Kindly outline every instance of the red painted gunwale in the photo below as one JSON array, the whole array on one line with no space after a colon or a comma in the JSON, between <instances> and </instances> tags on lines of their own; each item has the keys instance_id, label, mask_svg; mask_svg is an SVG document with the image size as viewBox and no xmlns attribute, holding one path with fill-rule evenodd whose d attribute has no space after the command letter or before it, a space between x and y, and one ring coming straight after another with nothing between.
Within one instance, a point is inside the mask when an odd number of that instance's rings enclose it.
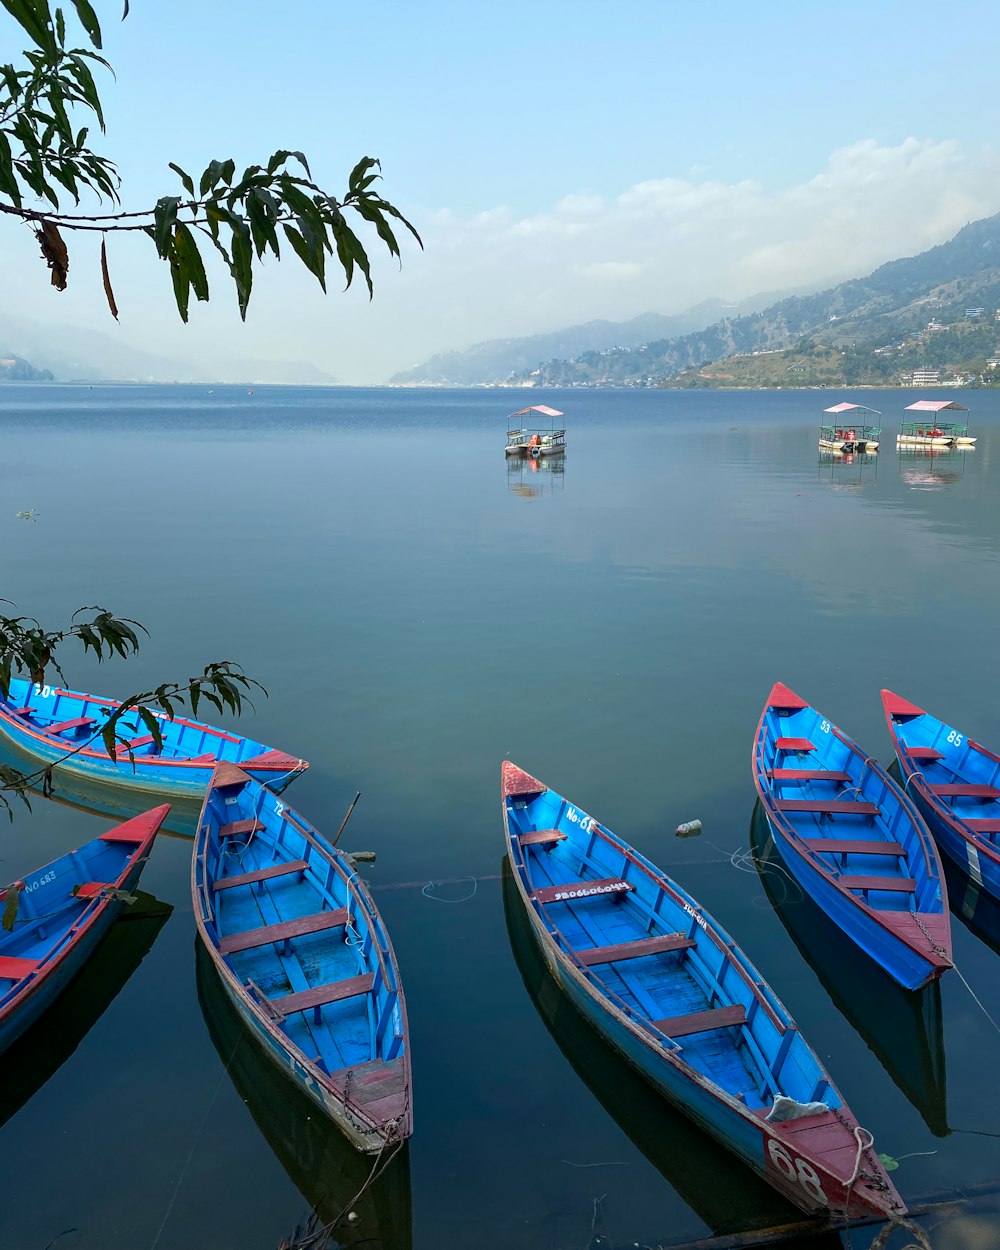
<instances>
[{"instance_id":1,"label":"red painted gunwale","mask_svg":"<svg viewBox=\"0 0 1000 1250\"><path fill-rule=\"evenodd\" d=\"M565 974L589 997L648 1048L658 1050L664 1060L682 1071L686 1078L702 1088L742 1118L752 1120L761 1132L763 1168L770 1183L804 1211L800 1190L770 1161L767 1143L772 1140L795 1150L822 1171L823 1186L832 1212L851 1220L875 1214L886 1218L906 1213L905 1205L879 1163L869 1164L883 1176L886 1193L858 1182L849 1187L846 1180L853 1172L857 1149L855 1134L860 1125L841 1096L838 1112L777 1123L766 1123L767 1108L751 1109L708 1080L684 1060L681 1047L675 1047L649 1021L633 1017L629 1008L600 980L600 967L588 968L556 925L535 905L523 882L528 876L524 847L511 835L506 800L513 797L534 797L550 788L507 760L501 766L501 801L508 856L519 895L539 938L555 955ZM608 842L633 865L679 903L685 904L667 879L637 857L627 843L608 837L609 831L592 818L591 831ZM761 1008L780 1032L797 1028L793 1020L784 1021L773 1009L738 960L729 965L750 986ZM726 943L711 926L702 929L715 946L728 955L732 942ZM698 924L703 912L696 906L692 918Z\"/></svg>"},{"instance_id":2,"label":"red painted gunwale","mask_svg":"<svg viewBox=\"0 0 1000 1250\"><path fill-rule=\"evenodd\" d=\"M795 830L772 801L770 790L758 770L758 749L764 733L767 713L773 707L785 708L793 705L780 701L788 696L800 699L779 682L774 685L761 713L752 747L751 766L757 792L770 820L781 827L791 849L801 856L834 887L849 904L864 912L932 966L931 980L937 979L953 966L951 932L948 911L947 887L943 869L938 872L943 908L942 916L920 912L921 920L931 931L935 945L946 952L942 957L932 948L928 953L929 940L911 913L888 912L873 907L861 898L841 886L841 880L807 844L809 840ZM930 863L940 863L936 847L917 812L917 831ZM865 759L856 743L831 722L830 731L854 753ZM869 759L869 765L882 773L876 761ZM777 690L778 703L771 702ZM808 703L801 701L801 707L811 707ZM933 928L927 921L935 921Z\"/></svg>"},{"instance_id":3,"label":"red painted gunwale","mask_svg":"<svg viewBox=\"0 0 1000 1250\"><path fill-rule=\"evenodd\" d=\"M13 995L0 1011L0 1022L4 1021L40 990L61 967L71 953L87 944L95 928L116 900L103 893L94 897L90 906L85 909L79 921L68 932L70 939L40 960L34 973L21 982ZM143 867L158 833L170 810L170 804L163 804L126 821L99 835L101 839L111 842L135 841L135 848L115 881L106 884L120 890L134 872L137 864ZM0 903L6 896L7 890L0 892Z\"/></svg>"},{"instance_id":4,"label":"red painted gunwale","mask_svg":"<svg viewBox=\"0 0 1000 1250\"><path fill-rule=\"evenodd\" d=\"M886 721L892 739L898 762L910 789L917 789L928 804L933 807L939 818L950 827L958 838L973 845L978 854L984 856L1000 868L1000 846L995 845L987 838L981 838L974 825L969 825L956 815L951 807L941 801L931 790L922 771L913 763L905 744L899 735L893 715L925 715L924 710L916 707L884 688L881 692ZM970 748L979 751L995 762L1000 764L1000 758L967 737L966 742ZM900 707L916 710L900 712Z\"/></svg>"}]
</instances>

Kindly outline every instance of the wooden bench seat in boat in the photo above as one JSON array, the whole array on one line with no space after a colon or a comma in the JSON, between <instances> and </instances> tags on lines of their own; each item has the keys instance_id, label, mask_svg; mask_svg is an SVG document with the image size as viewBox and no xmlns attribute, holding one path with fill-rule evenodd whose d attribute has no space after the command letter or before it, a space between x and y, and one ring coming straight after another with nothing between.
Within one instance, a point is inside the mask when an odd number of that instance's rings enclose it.
<instances>
[{"instance_id":1,"label":"wooden bench seat in boat","mask_svg":"<svg viewBox=\"0 0 1000 1250\"><path fill-rule=\"evenodd\" d=\"M294 938L345 926L350 918L347 908L329 910L298 918L228 935L220 938L219 949L223 956L274 943L287 942Z\"/></svg>"},{"instance_id":2,"label":"wooden bench seat in boat","mask_svg":"<svg viewBox=\"0 0 1000 1250\"><path fill-rule=\"evenodd\" d=\"M809 753L816 750L815 744L808 739L800 737L782 737L777 739L775 745L777 750L804 753Z\"/></svg>"},{"instance_id":3,"label":"wooden bench seat in boat","mask_svg":"<svg viewBox=\"0 0 1000 1250\"><path fill-rule=\"evenodd\" d=\"M37 709L32 706L23 706L11 709L11 714L18 717L29 717L36 714Z\"/></svg>"},{"instance_id":4,"label":"wooden bench seat in boat","mask_svg":"<svg viewBox=\"0 0 1000 1250\"><path fill-rule=\"evenodd\" d=\"M32 959L12 956L0 956L0 978L17 982L36 970L40 961Z\"/></svg>"},{"instance_id":5,"label":"wooden bench seat in boat","mask_svg":"<svg viewBox=\"0 0 1000 1250\"><path fill-rule=\"evenodd\" d=\"M966 824L977 833L989 834L1000 833L1000 819L963 818Z\"/></svg>"},{"instance_id":6,"label":"wooden bench seat in boat","mask_svg":"<svg viewBox=\"0 0 1000 1250\"><path fill-rule=\"evenodd\" d=\"M220 837L238 836L246 834L252 834L264 830L266 826L257 819L246 819L225 824L220 827L219 832Z\"/></svg>"},{"instance_id":7,"label":"wooden bench seat in boat","mask_svg":"<svg viewBox=\"0 0 1000 1250\"><path fill-rule=\"evenodd\" d=\"M577 958L585 967L592 967L604 964L643 957L653 954L690 949L696 945L695 941L681 933L663 935L632 940L624 943L575 951Z\"/></svg>"},{"instance_id":8,"label":"wooden bench seat in boat","mask_svg":"<svg viewBox=\"0 0 1000 1250\"><path fill-rule=\"evenodd\" d=\"M569 882L558 885L536 889L533 896L538 903L545 904L556 902L572 902L594 897L613 896L620 897L633 890L633 885L618 878Z\"/></svg>"},{"instance_id":9,"label":"wooden bench seat in boat","mask_svg":"<svg viewBox=\"0 0 1000 1250\"><path fill-rule=\"evenodd\" d=\"M903 744L906 751L911 759L921 761L931 761L931 762L945 758L943 753L930 746L907 746Z\"/></svg>"},{"instance_id":10,"label":"wooden bench seat in boat","mask_svg":"<svg viewBox=\"0 0 1000 1250\"><path fill-rule=\"evenodd\" d=\"M897 877L859 876L841 876L838 882L843 889L868 891L875 890L909 893L914 893L916 889L916 883L914 879Z\"/></svg>"},{"instance_id":11,"label":"wooden bench seat in boat","mask_svg":"<svg viewBox=\"0 0 1000 1250\"><path fill-rule=\"evenodd\" d=\"M125 755L131 750L132 752L156 742L154 736L150 734L139 737L118 745L116 749L116 754L120 756Z\"/></svg>"},{"instance_id":12,"label":"wooden bench seat in boat","mask_svg":"<svg viewBox=\"0 0 1000 1250\"><path fill-rule=\"evenodd\" d=\"M804 844L810 851L837 854L865 854L905 856L904 848L897 842L873 840L827 839L819 838L817 839L803 839Z\"/></svg>"},{"instance_id":13,"label":"wooden bench seat in boat","mask_svg":"<svg viewBox=\"0 0 1000 1250\"><path fill-rule=\"evenodd\" d=\"M879 814L879 808L872 802L856 800L783 799L779 798L773 801L776 809L780 811L795 811L834 815L854 815L875 816Z\"/></svg>"},{"instance_id":14,"label":"wooden bench seat in boat","mask_svg":"<svg viewBox=\"0 0 1000 1250\"><path fill-rule=\"evenodd\" d=\"M960 797L990 799L1000 799L1000 789L990 785L949 783L950 784L931 784L928 788L935 795L941 797Z\"/></svg>"},{"instance_id":15,"label":"wooden bench seat in boat","mask_svg":"<svg viewBox=\"0 0 1000 1250\"><path fill-rule=\"evenodd\" d=\"M46 730L50 733L62 733L84 728L90 728L96 724L95 718L87 717L81 717L47 725Z\"/></svg>"},{"instance_id":16,"label":"wooden bench seat in boat","mask_svg":"<svg viewBox=\"0 0 1000 1250\"><path fill-rule=\"evenodd\" d=\"M104 890L112 890L115 888L111 883L90 881L77 884L74 889L74 896L79 899L92 899L99 896Z\"/></svg>"},{"instance_id":17,"label":"wooden bench seat in boat","mask_svg":"<svg viewBox=\"0 0 1000 1250\"><path fill-rule=\"evenodd\" d=\"M296 860L272 865L268 867L245 873L216 879L213 883L213 891L219 891L239 886L268 880L293 873L301 873L308 869L310 863L306 860Z\"/></svg>"},{"instance_id":18,"label":"wooden bench seat in boat","mask_svg":"<svg viewBox=\"0 0 1000 1250\"><path fill-rule=\"evenodd\" d=\"M711 1009L701 1012L678 1016L652 1021L653 1026L668 1037L675 1038L746 1024L746 1011L740 1004Z\"/></svg>"},{"instance_id":19,"label":"wooden bench seat in boat","mask_svg":"<svg viewBox=\"0 0 1000 1250\"><path fill-rule=\"evenodd\" d=\"M803 782L817 780L846 783L852 779L849 773L839 771L819 769L776 768L770 771L770 776L776 781L799 781Z\"/></svg>"},{"instance_id":20,"label":"wooden bench seat in boat","mask_svg":"<svg viewBox=\"0 0 1000 1250\"><path fill-rule=\"evenodd\" d=\"M285 1016L315 1008L317 1011L325 1005L370 993L374 980L374 974L368 973L362 975L333 982L303 991L269 999L271 1006Z\"/></svg>"},{"instance_id":21,"label":"wooden bench seat in boat","mask_svg":"<svg viewBox=\"0 0 1000 1250\"><path fill-rule=\"evenodd\" d=\"M519 844L523 847L538 845L554 845L567 838L566 834L554 829L546 829L527 832L519 835Z\"/></svg>"}]
</instances>

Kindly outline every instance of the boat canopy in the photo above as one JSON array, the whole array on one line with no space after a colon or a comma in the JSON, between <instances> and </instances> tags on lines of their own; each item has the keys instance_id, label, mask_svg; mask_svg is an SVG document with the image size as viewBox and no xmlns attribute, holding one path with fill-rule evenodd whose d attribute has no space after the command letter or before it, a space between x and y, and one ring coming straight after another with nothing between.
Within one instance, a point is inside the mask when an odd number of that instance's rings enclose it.
<instances>
[{"instance_id":1,"label":"boat canopy","mask_svg":"<svg viewBox=\"0 0 1000 1250\"><path fill-rule=\"evenodd\" d=\"M875 416L880 416L881 412L863 405L844 402L825 409L823 411L830 414L845 414L849 412L869 413Z\"/></svg>"},{"instance_id":2,"label":"boat canopy","mask_svg":"<svg viewBox=\"0 0 1000 1250\"><path fill-rule=\"evenodd\" d=\"M510 419L523 416L533 412L541 414L553 418L565 415L564 413L547 406L541 405L524 408L512 414Z\"/></svg>"},{"instance_id":3,"label":"boat canopy","mask_svg":"<svg viewBox=\"0 0 1000 1250\"><path fill-rule=\"evenodd\" d=\"M969 411L967 408L956 401L934 401L922 400L907 406L903 411L932 412L936 413L945 410Z\"/></svg>"}]
</instances>

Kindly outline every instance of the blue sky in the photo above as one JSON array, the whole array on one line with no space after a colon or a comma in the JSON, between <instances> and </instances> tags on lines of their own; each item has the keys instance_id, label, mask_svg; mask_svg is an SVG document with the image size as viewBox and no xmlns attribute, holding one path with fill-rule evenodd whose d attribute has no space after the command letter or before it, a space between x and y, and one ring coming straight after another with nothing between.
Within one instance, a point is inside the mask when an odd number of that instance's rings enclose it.
<instances>
[{"instance_id":1,"label":"blue sky","mask_svg":"<svg viewBox=\"0 0 1000 1250\"><path fill-rule=\"evenodd\" d=\"M386 194L416 222L428 247L405 247L403 269L379 263L373 304L359 292L322 298L296 264L263 275L245 328L220 280L212 307L196 309L186 330L170 312L167 274L139 246L112 239L111 254L123 324L116 328L101 308L95 257L74 248L71 291L52 294L24 232L0 224L0 250L8 291L26 316L100 328L134 345L198 362L231 356L310 361L344 381L377 382L437 350L599 318L624 318L649 310L673 312L711 296L730 298L839 279L942 241L970 219L1000 211L1000 157L996 149L994 9L979 3L714 4L707 6L640 0L479 4L288 0L287 4L133 0L128 21L119 23L120 0L98 4L117 77L102 84L110 130L104 148L121 165L128 208L176 190L168 159L197 171L213 156L258 161L280 146L305 150L318 180L336 190L362 153L382 159ZM11 24L0 19L0 60L12 59Z\"/></svg>"}]
</instances>

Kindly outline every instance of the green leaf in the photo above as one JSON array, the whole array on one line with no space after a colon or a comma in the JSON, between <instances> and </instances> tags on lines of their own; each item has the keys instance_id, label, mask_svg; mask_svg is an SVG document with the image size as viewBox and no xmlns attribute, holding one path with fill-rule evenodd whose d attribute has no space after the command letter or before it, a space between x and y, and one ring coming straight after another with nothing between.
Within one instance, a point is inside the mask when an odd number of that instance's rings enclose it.
<instances>
[{"instance_id":1,"label":"green leaf","mask_svg":"<svg viewBox=\"0 0 1000 1250\"><path fill-rule=\"evenodd\" d=\"M183 268L188 282L198 301L209 301L209 286L203 262L195 240L188 227L182 222L177 222L175 229L173 244L175 259Z\"/></svg>"},{"instance_id":2,"label":"green leaf","mask_svg":"<svg viewBox=\"0 0 1000 1250\"><path fill-rule=\"evenodd\" d=\"M100 26L97 16L88 0L72 0L79 18L94 46L98 48L102 48L102 40Z\"/></svg>"},{"instance_id":3,"label":"green leaf","mask_svg":"<svg viewBox=\"0 0 1000 1250\"><path fill-rule=\"evenodd\" d=\"M879 1153L878 1157L887 1173L899 1168L899 1162L890 1155L883 1153Z\"/></svg>"},{"instance_id":4,"label":"green leaf","mask_svg":"<svg viewBox=\"0 0 1000 1250\"><path fill-rule=\"evenodd\" d=\"M179 201L178 197L165 196L158 200L154 209L153 237L160 259L167 259L170 254Z\"/></svg>"},{"instance_id":5,"label":"green leaf","mask_svg":"<svg viewBox=\"0 0 1000 1250\"><path fill-rule=\"evenodd\" d=\"M193 180L180 166L172 162L168 162L168 166L179 176L189 195L194 196L195 192Z\"/></svg>"},{"instance_id":6,"label":"green leaf","mask_svg":"<svg viewBox=\"0 0 1000 1250\"><path fill-rule=\"evenodd\" d=\"M154 739L154 746L156 753L162 750L162 729L160 720L144 707L138 705L137 710L148 733L152 735Z\"/></svg>"},{"instance_id":7,"label":"green leaf","mask_svg":"<svg viewBox=\"0 0 1000 1250\"><path fill-rule=\"evenodd\" d=\"M19 906L19 891L16 883L12 883L6 890L5 903L2 920L2 926L5 932L11 932L14 928Z\"/></svg>"}]
</instances>

